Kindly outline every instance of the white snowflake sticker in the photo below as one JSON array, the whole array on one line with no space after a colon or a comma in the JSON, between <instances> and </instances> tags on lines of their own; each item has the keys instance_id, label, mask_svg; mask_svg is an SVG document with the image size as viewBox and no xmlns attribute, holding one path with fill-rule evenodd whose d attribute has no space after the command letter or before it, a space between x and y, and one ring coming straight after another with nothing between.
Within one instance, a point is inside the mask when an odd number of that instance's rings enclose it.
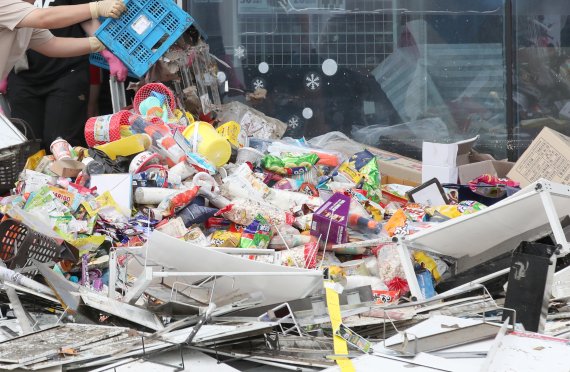
<instances>
[{"instance_id":1,"label":"white snowflake sticker","mask_svg":"<svg viewBox=\"0 0 570 372\"><path fill-rule=\"evenodd\" d=\"M299 127L300 123L300 121L299 117L295 115L290 118L287 123L289 128L291 129L295 129Z\"/></svg>"},{"instance_id":2,"label":"white snowflake sticker","mask_svg":"<svg viewBox=\"0 0 570 372\"><path fill-rule=\"evenodd\" d=\"M264 89L265 87L265 81L261 78L254 78L252 82L252 87L253 85L254 90L260 89Z\"/></svg>"},{"instance_id":3,"label":"white snowflake sticker","mask_svg":"<svg viewBox=\"0 0 570 372\"><path fill-rule=\"evenodd\" d=\"M241 59L245 58L246 50L244 46L242 45L237 46L239 47L234 48L234 56L239 59Z\"/></svg>"},{"instance_id":4,"label":"white snowflake sticker","mask_svg":"<svg viewBox=\"0 0 570 372\"><path fill-rule=\"evenodd\" d=\"M315 91L319 89L321 84L321 79L319 75L315 73L310 73L305 76L304 83L307 89L311 91Z\"/></svg>"}]
</instances>

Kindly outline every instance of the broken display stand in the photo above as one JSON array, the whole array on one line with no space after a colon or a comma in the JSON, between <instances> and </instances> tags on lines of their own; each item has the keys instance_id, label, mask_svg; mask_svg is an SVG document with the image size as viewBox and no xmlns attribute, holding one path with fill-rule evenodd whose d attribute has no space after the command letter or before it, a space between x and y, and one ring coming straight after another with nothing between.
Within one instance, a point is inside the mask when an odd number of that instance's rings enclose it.
<instances>
[{"instance_id":1,"label":"broken display stand","mask_svg":"<svg viewBox=\"0 0 570 372\"><path fill-rule=\"evenodd\" d=\"M558 250L557 257L562 257L570 253L570 244L566 239L560 220L570 214L570 187L540 179L510 197L474 214L465 215L442 223L438 225L410 236L400 237L398 241L398 250L412 295L419 300L424 299L409 254L409 250L422 250L454 260L456 264L456 274L508 252L512 252L523 240L532 241L540 228L547 228L552 231ZM570 269L566 268L554 274L555 282L570 277Z\"/></svg>"}]
</instances>

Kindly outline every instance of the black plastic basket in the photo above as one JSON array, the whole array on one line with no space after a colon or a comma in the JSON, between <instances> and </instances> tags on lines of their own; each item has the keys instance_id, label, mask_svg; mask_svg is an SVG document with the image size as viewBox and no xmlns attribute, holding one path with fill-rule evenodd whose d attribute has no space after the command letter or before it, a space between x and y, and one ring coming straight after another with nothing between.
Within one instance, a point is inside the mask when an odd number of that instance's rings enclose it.
<instances>
[{"instance_id":1,"label":"black plastic basket","mask_svg":"<svg viewBox=\"0 0 570 372\"><path fill-rule=\"evenodd\" d=\"M8 219L0 223L0 259L3 260L8 268L13 270L26 268L32 265L32 260L43 262L57 261L62 259L73 260L77 260L76 256L67 244L58 244L55 240L32 229L22 223L12 219ZM22 270L24 275L32 277L37 273L37 270Z\"/></svg>"},{"instance_id":2,"label":"black plastic basket","mask_svg":"<svg viewBox=\"0 0 570 372\"><path fill-rule=\"evenodd\" d=\"M28 123L20 119L10 119L11 122L21 130L28 140L20 144L14 145L0 149L0 193L4 193L14 187L19 175L22 171L27 161L28 157L40 150L41 144L41 140L37 139Z\"/></svg>"}]
</instances>

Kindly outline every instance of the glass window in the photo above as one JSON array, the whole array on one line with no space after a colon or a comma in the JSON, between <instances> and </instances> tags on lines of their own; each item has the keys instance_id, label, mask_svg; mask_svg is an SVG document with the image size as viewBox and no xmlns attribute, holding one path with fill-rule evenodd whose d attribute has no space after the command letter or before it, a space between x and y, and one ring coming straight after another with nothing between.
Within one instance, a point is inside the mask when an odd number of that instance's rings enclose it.
<instances>
[{"instance_id":1,"label":"glass window","mask_svg":"<svg viewBox=\"0 0 570 372\"><path fill-rule=\"evenodd\" d=\"M505 112L504 7L502 0L459 1L455 0L245 0L230 1L211 0L188 0L186 8L207 34L211 52L232 67L224 72L228 78L228 91L224 93L223 101L240 100L245 102L245 93L261 87L267 90L267 99L246 103L288 124L287 136L312 137L332 131L340 131L360 142L420 159L422 141L451 142L480 135L479 149L501 158L506 157L507 129Z\"/></svg>"},{"instance_id":2,"label":"glass window","mask_svg":"<svg viewBox=\"0 0 570 372\"><path fill-rule=\"evenodd\" d=\"M516 60L514 100L516 115L515 139L514 144L516 151L519 156L543 127L548 126L566 135L570 135L570 3L559 0L547 0L540 2L525 0L518 0L516 4L514 16L516 36L514 42Z\"/></svg>"}]
</instances>

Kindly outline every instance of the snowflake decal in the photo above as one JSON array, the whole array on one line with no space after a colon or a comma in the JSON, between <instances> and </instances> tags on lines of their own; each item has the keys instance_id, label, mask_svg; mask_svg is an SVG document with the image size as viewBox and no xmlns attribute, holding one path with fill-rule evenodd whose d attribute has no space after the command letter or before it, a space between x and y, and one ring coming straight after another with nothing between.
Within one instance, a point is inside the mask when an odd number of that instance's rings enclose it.
<instances>
[{"instance_id":1,"label":"snowflake decal","mask_svg":"<svg viewBox=\"0 0 570 372\"><path fill-rule=\"evenodd\" d=\"M299 127L300 123L300 120L298 116L294 116L290 118L287 123L288 123L288 127L291 129L295 129Z\"/></svg>"},{"instance_id":2,"label":"snowflake decal","mask_svg":"<svg viewBox=\"0 0 570 372\"><path fill-rule=\"evenodd\" d=\"M255 78L252 82L252 87L253 85L254 90L260 89L264 89L265 87L265 82L263 79L259 78Z\"/></svg>"},{"instance_id":3,"label":"snowflake decal","mask_svg":"<svg viewBox=\"0 0 570 372\"><path fill-rule=\"evenodd\" d=\"M304 80L305 85L309 90L314 91L318 90L320 87L321 83L321 79L319 75L315 73L310 73L305 76L305 82Z\"/></svg>"},{"instance_id":4,"label":"snowflake decal","mask_svg":"<svg viewBox=\"0 0 570 372\"><path fill-rule=\"evenodd\" d=\"M240 45L236 48L234 48L234 56L238 58L239 59L241 59L245 58L246 49L245 48L243 45Z\"/></svg>"}]
</instances>

